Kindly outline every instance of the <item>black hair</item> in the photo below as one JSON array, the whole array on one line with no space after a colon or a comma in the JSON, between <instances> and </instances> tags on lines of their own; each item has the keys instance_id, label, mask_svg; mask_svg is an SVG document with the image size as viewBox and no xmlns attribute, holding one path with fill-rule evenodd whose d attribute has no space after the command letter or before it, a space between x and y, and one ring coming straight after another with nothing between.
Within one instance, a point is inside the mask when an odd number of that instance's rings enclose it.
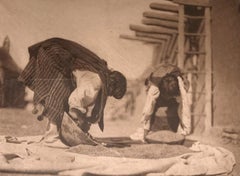
<instances>
[{"instance_id":1,"label":"black hair","mask_svg":"<svg viewBox=\"0 0 240 176\"><path fill-rule=\"evenodd\" d=\"M117 99L120 99L125 95L127 87L127 81L124 75L121 73L117 71L111 71L110 74L109 92L109 94L108 92L109 96L112 96Z\"/></svg>"},{"instance_id":2,"label":"black hair","mask_svg":"<svg viewBox=\"0 0 240 176\"><path fill-rule=\"evenodd\" d=\"M167 75L163 77L159 84L159 87L161 95L165 97L172 97L179 96L180 94L179 86L178 81L176 76L169 74L167 74Z\"/></svg>"}]
</instances>

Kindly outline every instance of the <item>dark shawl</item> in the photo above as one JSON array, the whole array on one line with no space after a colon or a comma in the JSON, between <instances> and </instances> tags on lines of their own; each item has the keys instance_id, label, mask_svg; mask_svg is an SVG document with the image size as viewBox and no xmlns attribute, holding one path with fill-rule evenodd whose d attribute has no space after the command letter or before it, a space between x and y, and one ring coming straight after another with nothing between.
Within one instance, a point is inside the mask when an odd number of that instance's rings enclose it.
<instances>
[{"instance_id":1,"label":"dark shawl","mask_svg":"<svg viewBox=\"0 0 240 176\"><path fill-rule=\"evenodd\" d=\"M92 52L79 44L72 41L59 38L52 38L36 44L30 47L29 48L30 59L29 62L19 77L30 89L34 91L34 103L43 103L45 107L43 114L51 119L51 118L59 124L62 118L64 111L68 111L68 98L76 86L72 78L72 71L75 69L92 71L98 74L102 82L102 86L94 106L91 117L87 119L92 123L99 122L99 126L102 131L104 127L103 120L104 110L108 94L109 78L110 69L109 71L106 61L100 58Z\"/></svg>"}]
</instances>

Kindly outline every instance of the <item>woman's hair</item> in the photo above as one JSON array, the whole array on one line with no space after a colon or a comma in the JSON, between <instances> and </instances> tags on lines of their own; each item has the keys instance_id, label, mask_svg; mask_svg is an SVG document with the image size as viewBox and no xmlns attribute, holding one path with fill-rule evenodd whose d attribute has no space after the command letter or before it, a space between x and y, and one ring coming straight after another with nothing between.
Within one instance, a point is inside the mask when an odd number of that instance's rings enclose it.
<instances>
[{"instance_id":1,"label":"woman's hair","mask_svg":"<svg viewBox=\"0 0 240 176\"><path fill-rule=\"evenodd\" d=\"M159 87L161 95L168 97L170 97L179 96L180 94L179 86L178 82L178 78L177 80L176 76L169 74L167 74L167 75L163 77L159 85Z\"/></svg>"},{"instance_id":2,"label":"woman's hair","mask_svg":"<svg viewBox=\"0 0 240 176\"><path fill-rule=\"evenodd\" d=\"M117 99L120 99L125 95L127 87L127 82L125 76L121 73L117 71L111 71L110 74L110 78L109 91L109 95L112 96Z\"/></svg>"}]
</instances>

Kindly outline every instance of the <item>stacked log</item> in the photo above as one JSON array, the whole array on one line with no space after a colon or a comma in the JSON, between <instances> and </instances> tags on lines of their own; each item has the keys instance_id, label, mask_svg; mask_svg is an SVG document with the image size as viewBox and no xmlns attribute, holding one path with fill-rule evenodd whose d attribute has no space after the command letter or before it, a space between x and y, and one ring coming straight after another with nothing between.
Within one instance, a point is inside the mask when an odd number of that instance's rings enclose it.
<instances>
[{"instance_id":1,"label":"stacked log","mask_svg":"<svg viewBox=\"0 0 240 176\"><path fill-rule=\"evenodd\" d=\"M149 18L162 19L160 20L171 21L178 22L178 15L174 14L168 14L161 12L147 11L143 13L143 16Z\"/></svg>"}]
</instances>

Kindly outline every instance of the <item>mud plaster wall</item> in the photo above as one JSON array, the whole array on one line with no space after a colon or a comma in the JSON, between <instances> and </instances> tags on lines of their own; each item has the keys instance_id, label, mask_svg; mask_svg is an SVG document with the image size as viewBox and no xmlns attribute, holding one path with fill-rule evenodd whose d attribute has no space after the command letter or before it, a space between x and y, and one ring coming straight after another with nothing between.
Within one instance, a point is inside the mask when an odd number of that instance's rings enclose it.
<instances>
[{"instance_id":1,"label":"mud plaster wall","mask_svg":"<svg viewBox=\"0 0 240 176\"><path fill-rule=\"evenodd\" d=\"M240 94L240 77L239 79L240 73L240 13L238 10L238 4L236 0L212 0L212 41L213 63L214 77L213 75L215 88L214 89L214 125L217 126L232 125L230 124L239 125L240 123L240 110L239 106Z\"/></svg>"},{"instance_id":2,"label":"mud plaster wall","mask_svg":"<svg viewBox=\"0 0 240 176\"><path fill-rule=\"evenodd\" d=\"M0 0L0 24L1 28L0 35L0 43L7 34L10 39L10 52L17 64L22 68L27 64L28 58L27 48L31 45L51 37L60 37L76 41L93 51L102 58L108 61L109 66L123 72L129 78L135 78L142 74L143 70L151 63L152 51L152 47L144 45L140 42L134 42L118 38L120 34L130 33L129 26L132 23L137 24L141 22L142 12L149 9L149 5L152 0L70 0L46 0L42 1L38 0Z\"/></svg>"}]
</instances>

